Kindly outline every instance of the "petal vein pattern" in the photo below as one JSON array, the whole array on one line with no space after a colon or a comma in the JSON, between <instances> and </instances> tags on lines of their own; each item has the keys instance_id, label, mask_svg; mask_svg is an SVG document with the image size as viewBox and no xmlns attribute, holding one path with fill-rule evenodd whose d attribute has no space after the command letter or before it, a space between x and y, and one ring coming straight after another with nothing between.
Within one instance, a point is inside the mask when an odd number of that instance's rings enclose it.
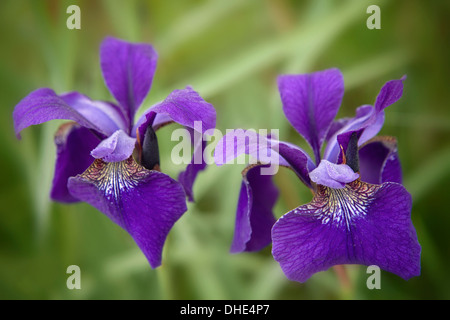
<instances>
[{"instance_id":1,"label":"petal vein pattern","mask_svg":"<svg viewBox=\"0 0 450 320\"><path fill-rule=\"evenodd\" d=\"M69 179L69 190L73 196L94 206L129 233L146 256L152 268L160 267L162 258L162 251L167 235L175 223L187 210L184 190L181 184L163 173L153 170L148 170L136 163L132 156L121 162L105 162L100 159L96 159L93 164L82 174Z\"/></svg>"},{"instance_id":2,"label":"petal vein pattern","mask_svg":"<svg viewBox=\"0 0 450 320\"><path fill-rule=\"evenodd\" d=\"M417 235L411 221L411 209L412 201L410 195L403 186L397 183L388 182L381 185L373 185L357 180L342 189L337 190L319 185L314 198L309 204L300 206L281 217L272 228L272 253L289 279L304 282L315 273L326 270L334 265L347 264L377 265L382 269L396 274L406 280L414 276L420 275L420 257L421 247L417 239Z\"/></svg>"},{"instance_id":3,"label":"petal vein pattern","mask_svg":"<svg viewBox=\"0 0 450 320\"><path fill-rule=\"evenodd\" d=\"M138 165L130 156L126 161L116 162L105 162L97 158L94 163L82 174L83 179L93 183L97 188L105 197L110 205L117 209L113 211L98 208L104 212L122 212L122 208L121 193L125 193L138 186L139 182L145 178L150 172L143 167ZM126 222L121 215L114 214L114 215L110 217L113 221L126 228Z\"/></svg>"},{"instance_id":4,"label":"petal vein pattern","mask_svg":"<svg viewBox=\"0 0 450 320\"><path fill-rule=\"evenodd\" d=\"M325 224L332 223L339 227L345 227L349 232L351 229L352 221L356 218L364 216L367 214L367 209L371 204L374 199L374 195L381 186L362 183L358 180L353 183L346 184L345 188L337 189L327 187L319 185L317 194L313 201L307 205L308 210L317 215L324 225Z\"/></svg>"}]
</instances>

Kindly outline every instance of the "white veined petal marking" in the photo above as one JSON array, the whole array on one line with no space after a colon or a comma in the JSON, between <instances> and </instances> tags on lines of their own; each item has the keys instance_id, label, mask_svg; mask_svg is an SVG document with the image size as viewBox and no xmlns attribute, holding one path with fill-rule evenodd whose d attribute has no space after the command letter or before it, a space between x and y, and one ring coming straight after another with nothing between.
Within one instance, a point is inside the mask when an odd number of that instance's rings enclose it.
<instances>
[{"instance_id":1,"label":"white veined petal marking","mask_svg":"<svg viewBox=\"0 0 450 320\"><path fill-rule=\"evenodd\" d=\"M307 209L321 220L323 224L332 224L339 227L344 227L349 230L355 218L365 216L370 205L375 198L375 194L381 186L362 182L358 179L348 184L343 189L335 189L320 185L317 186L318 188L314 198L307 206Z\"/></svg>"},{"instance_id":2,"label":"white veined petal marking","mask_svg":"<svg viewBox=\"0 0 450 320\"><path fill-rule=\"evenodd\" d=\"M106 162L100 159L96 159L90 167L82 174L80 176L84 179L95 185L98 190L103 194L109 203L109 206L117 208L118 216L112 217L114 219L121 225L125 226L126 222L120 213L122 205L122 194L129 191L137 186L141 180L151 173L151 171L136 163L136 162L131 155L128 159L118 162Z\"/></svg>"},{"instance_id":3,"label":"white veined petal marking","mask_svg":"<svg viewBox=\"0 0 450 320\"><path fill-rule=\"evenodd\" d=\"M95 183L99 189L104 191L107 196L113 196L117 199L119 195L118 191L122 190L123 191L131 189L135 187L139 180L148 175L149 171L137 164L131 156L127 160L116 162L107 162L97 159L89 169L83 174L85 178Z\"/></svg>"}]
</instances>

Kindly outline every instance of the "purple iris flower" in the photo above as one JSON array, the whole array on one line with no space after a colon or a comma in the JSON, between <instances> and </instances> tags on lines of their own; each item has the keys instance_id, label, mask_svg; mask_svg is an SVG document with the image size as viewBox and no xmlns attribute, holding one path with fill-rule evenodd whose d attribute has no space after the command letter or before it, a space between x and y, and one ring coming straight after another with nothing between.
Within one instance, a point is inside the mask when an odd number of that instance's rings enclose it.
<instances>
[{"instance_id":1,"label":"purple iris flower","mask_svg":"<svg viewBox=\"0 0 450 320\"><path fill-rule=\"evenodd\" d=\"M55 136L57 155L51 194L53 200L67 203L83 201L95 207L128 232L143 252L154 269L160 265L163 246L166 238L173 225L187 209L186 196L192 201L192 186L198 172L205 168L205 163L190 163L176 180L160 171L158 143L155 131L166 123L176 122L193 131L195 121L201 121L203 131L215 127L216 113L212 105L206 102L190 87L174 91L163 101L151 107L135 122L135 114L151 87L157 63L157 54L151 45L140 43L131 43L107 36L101 44L100 53L101 68L105 82L116 102L95 101L77 92L71 92L59 95L49 88L42 88L30 93L15 108L13 115L16 135L20 139L20 132L29 126L56 119L73 120L60 126Z\"/></svg>"},{"instance_id":2,"label":"purple iris flower","mask_svg":"<svg viewBox=\"0 0 450 320\"><path fill-rule=\"evenodd\" d=\"M356 109L356 117L334 120L342 101L344 90L343 76L338 69L330 69L319 72L299 75L282 75L277 80L284 112L290 123L312 148L314 159L298 146L259 135L256 145L244 147L245 139L235 139L231 145L226 134L216 148L215 158L218 165L242 153L252 154L259 163L248 166L243 172L243 179L237 207L235 230L231 251L236 252L260 250L272 242L272 255L289 279L304 282L317 272L326 270L334 265L349 264L376 265L405 279L420 275L420 254L421 250L411 218L412 198L402 184L402 176L396 141L394 137L376 137L384 122L384 109L398 100L402 96L404 78L387 82L382 88L373 105L364 105ZM270 159L277 159L280 166L291 168L300 179L314 193L311 202L293 209L276 220L272 210L279 194L271 176L262 174L261 168L271 165Z\"/></svg>"}]
</instances>

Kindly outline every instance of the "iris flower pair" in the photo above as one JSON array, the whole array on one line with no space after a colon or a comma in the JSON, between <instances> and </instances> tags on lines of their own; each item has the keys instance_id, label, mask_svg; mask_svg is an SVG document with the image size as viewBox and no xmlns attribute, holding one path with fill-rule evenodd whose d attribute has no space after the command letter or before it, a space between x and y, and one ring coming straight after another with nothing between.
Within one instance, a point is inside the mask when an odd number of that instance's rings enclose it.
<instances>
[{"instance_id":1,"label":"iris flower pair","mask_svg":"<svg viewBox=\"0 0 450 320\"><path fill-rule=\"evenodd\" d=\"M153 268L160 266L163 246L169 231L187 209L186 198L193 199L192 187L198 172L205 168L205 163L190 163L176 181L160 171L158 143L155 131L163 125L174 122L182 125L193 133L195 121L201 121L204 131L215 127L216 115L214 107L205 101L190 87L174 91L163 101L151 107L135 122L135 114L150 90L157 64L157 54L151 45L130 43L109 36L101 43L100 54L101 68L105 82L116 102L95 101L77 92L71 92L59 95L49 88L41 88L29 94L16 106L13 115L16 135L20 138L20 132L27 127L56 119L72 120L60 126L55 136L57 155L51 197L54 201L67 202L84 201L98 209L130 234L147 258Z\"/></svg>"},{"instance_id":2,"label":"iris flower pair","mask_svg":"<svg viewBox=\"0 0 450 320\"><path fill-rule=\"evenodd\" d=\"M278 80L285 115L292 125L309 142L314 154L314 160L300 148L287 142L275 141L278 148L265 151L275 153L280 164L293 170L299 178L315 194L312 201L293 210L276 220L272 210L279 193L270 175L263 175L259 169L268 163L250 166L244 170L236 217L236 226L232 247L233 252L260 250L272 242L273 255L289 279L304 282L313 274L337 264L374 264L407 279L420 273L420 247L411 219L411 198L401 183L401 171L395 139L375 136L383 125L385 108L399 99L403 90L402 79L388 82L382 89L373 106L368 105L357 108L356 117L334 121L343 96L343 80L339 70L331 69L311 74L282 76ZM186 199L193 201L192 187L197 175L207 164L192 161L176 180L161 172L156 130L167 123L177 122L193 133L195 120L202 122L202 133L215 127L216 117L215 109L190 87L174 91L163 101L149 108L135 121L135 115L150 90L157 63L157 54L151 45L131 43L108 36L100 47L101 68L105 82L116 102L95 101L77 92L58 94L47 88L38 89L27 96L16 106L13 115L16 135L29 126L57 119L71 120L59 128L55 136L57 154L51 196L53 200L67 203L84 201L96 208L129 233L145 255L153 269L161 265L161 256L166 237L175 223L187 210ZM204 143L194 145L194 153L204 148ZM322 156L321 150L325 140L327 144ZM273 142L272 137L263 137Z\"/></svg>"},{"instance_id":3,"label":"iris flower pair","mask_svg":"<svg viewBox=\"0 0 450 320\"><path fill-rule=\"evenodd\" d=\"M304 282L314 274L336 265L347 264L374 265L407 279L420 274L420 248L415 229L411 221L411 196L402 185L402 176L396 141L394 137L375 137L384 124L384 109L398 100L402 95L404 78L387 82L382 88L373 105L363 105L357 109L355 117L335 120L344 92L343 76L336 68L308 74L279 76L278 83L284 114L295 130L307 141L313 152L313 158L298 146L269 137L259 136L249 144L243 135L248 134L242 129L224 136L216 148L215 163L220 165L243 153L251 154L259 162L245 167L238 201L232 252L257 251L272 243L272 255L289 279ZM260 169L273 165L271 161L294 171L302 183L312 190L313 198L310 203L301 205L276 219L273 210L279 192L270 175Z\"/></svg>"}]
</instances>

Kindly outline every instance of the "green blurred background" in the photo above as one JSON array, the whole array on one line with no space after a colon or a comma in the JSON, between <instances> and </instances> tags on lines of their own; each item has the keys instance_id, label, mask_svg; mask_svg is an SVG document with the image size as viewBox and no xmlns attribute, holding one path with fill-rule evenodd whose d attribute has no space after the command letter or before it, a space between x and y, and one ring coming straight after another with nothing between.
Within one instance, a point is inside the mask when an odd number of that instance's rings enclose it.
<instances>
[{"instance_id":1,"label":"green blurred background","mask_svg":"<svg viewBox=\"0 0 450 320\"><path fill-rule=\"evenodd\" d=\"M450 299L450 212L449 208L450 172L449 43L450 1L397 0L393 1L284 0L96 1L9 0L0 2L0 162L1 174L0 197L0 299ZM26 129L20 141L15 138L12 125L12 113L15 105L31 91L41 87L51 87L59 93L75 89L97 100L112 100L103 82L99 65L99 44L107 34L132 41L152 43L159 54L158 66L151 91L141 110L164 98L173 90L190 85L217 108L217 128L223 131L228 128L280 129L280 139L308 147L289 125L283 114L276 84L277 74L309 72L337 66L343 71L346 89L339 117L352 116L357 106L373 103L380 88L387 81L408 74L402 99L386 110L386 122L381 134L397 136L404 173L404 183L413 196L412 218L422 247L422 275L407 281L382 270L380 291L366 288L366 267L348 266L351 285L342 285L333 269L316 274L304 285L287 280L267 248L257 253L229 254L243 165L211 166L198 177L194 189L196 200L171 231L164 250L163 265L153 271L128 234L86 203L66 205L51 202L48 197L55 156L53 137L60 120ZM290 171L281 169L274 179L282 192L276 207L277 216L311 199L311 194ZM162 170L174 177L184 167L171 164L169 151L177 143L169 141L173 125L158 131L161 154ZM375 3L381 7L381 30L370 30L366 27L367 7ZM66 7L75 3L81 8L81 30L68 30ZM81 268L81 290L68 290L66 268L73 263Z\"/></svg>"}]
</instances>

